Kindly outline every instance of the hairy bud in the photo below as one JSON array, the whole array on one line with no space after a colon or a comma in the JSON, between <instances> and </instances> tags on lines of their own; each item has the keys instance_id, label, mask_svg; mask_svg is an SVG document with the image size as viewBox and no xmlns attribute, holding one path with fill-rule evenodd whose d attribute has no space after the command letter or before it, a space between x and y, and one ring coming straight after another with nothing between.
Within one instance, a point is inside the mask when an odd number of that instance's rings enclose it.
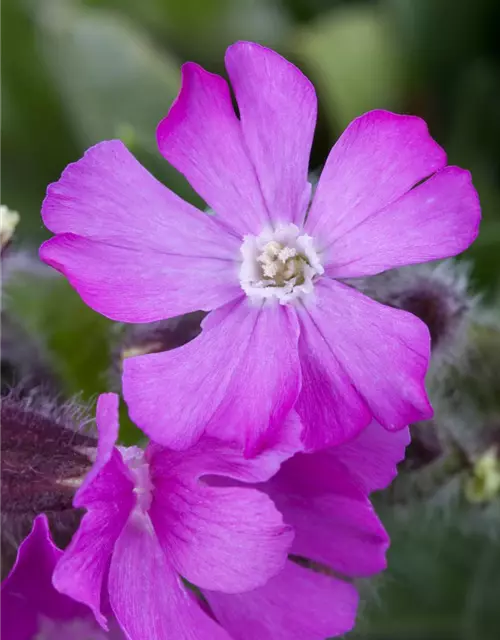
<instances>
[{"instance_id":1,"label":"hairy bud","mask_svg":"<svg viewBox=\"0 0 500 640\"><path fill-rule=\"evenodd\" d=\"M77 527L82 514L72 506L73 495L94 461L97 439L81 431L86 424L80 409L72 405L59 406L46 398L33 395L21 398L15 393L3 398L1 410L1 433L2 573L8 572L15 558L18 544L30 532L34 518L42 512L48 517L55 542L63 548L67 545Z\"/></svg>"},{"instance_id":2,"label":"hairy bud","mask_svg":"<svg viewBox=\"0 0 500 640\"><path fill-rule=\"evenodd\" d=\"M409 502L417 495L435 503L438 496L449 496L446 500L463 499L463 493L470 503L477 503L478 510L492 505L492 512L500 506L500 377L500 333L497 321L484 310L476 314L469 327L467 349L463 357L448 366L447 375L429 379L429 388L435 412L433 420L411 426L412 444L408 447L406 460L401 468L402 472L395 482L399 499ZM453 487L454 495L447 490Z\"/></svg>"},{"instance_id":3,"label":"hairy bud","mask_svg":"<svg viewBox=\"0 0 500 640\"><path fill-rule=\"evenodd\" d=\"M465 452L472 463L487 450L491 447L500 445L500 379L498 373L500 369L500 332L497 325L483 325L476 323L469 332L470 340L467 357L452 369L446 380L436 387L439 391L439 397L435 403L435 407L440 416L440 424L447 437L454 442Z\"/></svg>"}]
</instances>

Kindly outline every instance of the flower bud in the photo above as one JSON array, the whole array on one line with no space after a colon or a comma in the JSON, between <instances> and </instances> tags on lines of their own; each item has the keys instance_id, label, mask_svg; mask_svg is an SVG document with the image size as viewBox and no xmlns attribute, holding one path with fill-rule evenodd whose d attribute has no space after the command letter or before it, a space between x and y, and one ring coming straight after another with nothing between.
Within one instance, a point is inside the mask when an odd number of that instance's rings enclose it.
<instances>
[{"instance_id":1,"label":"flower bud","mask_svg":"<svg viewBox=\"0 0 500 640\"><path fill-rule=\"evenodd\" d=\"M1 434L2 572L8 572L15 558L18 545L31 530L34 518L42 512L47 515L56 544L63 548L67 545L78 525L82 514L72 506L73 496L92 464L97 444L95 437L80 430L89 423L82 414L82 410L74 405L59 406L51 400L41 396L32 395L21 397L15 392L3 399L1 409Z\"/></svg>"}]
</instances>

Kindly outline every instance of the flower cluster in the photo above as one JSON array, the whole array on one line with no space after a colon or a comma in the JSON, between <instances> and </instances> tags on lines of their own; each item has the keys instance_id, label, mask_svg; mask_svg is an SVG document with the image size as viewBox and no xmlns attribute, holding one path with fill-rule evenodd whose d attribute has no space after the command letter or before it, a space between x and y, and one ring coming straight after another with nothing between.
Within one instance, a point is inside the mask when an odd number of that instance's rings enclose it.
<instances>
[{"instance_id":1,"label":"flower cluster","mask_svg":"<svg viewBox=\"0 0 500 640\"><path fill-rule=\"evenodd\" d=\"M384 570L388 538L371 505L368 494L391 483L409 440L408 424L433 416L424 383L430 360L429 328L410 312L374 301L347 283L394 268L453 256L467 248L477 235L481 209L468 172L446 164L446 156L419 118L375 110L354 120L334 145L313 194L307 175L317 110L315 89L299 70L276 53L257 44L240 42L227 49L226 66L238 107L237 115L227 81L190 62L183 66L181 92L157 131L160 152L190 183L211 209L205 214L179 198L149 174L119 140L97 144L48 188L42 211L44 223L55 236L41 246L41 260L62 272L88 305L105 316L124 323L159 323L184 314L204 312L200 329L174 347L151 347L125 354L121 363L123 393L131 418L150 440L145 448L118 445L118 395L102 394L97 405L98 443L93 466L77 490L72 505L86 512L68 547L62 552L53 545L46 519L40 515L19 550L17 562L2 587L4 638L105 638L205 640L317 640L345 633L354 626L358 596L352 579ZM29 578L35 562L43 563L35 583Z\"/></svg>"}]
</instances>

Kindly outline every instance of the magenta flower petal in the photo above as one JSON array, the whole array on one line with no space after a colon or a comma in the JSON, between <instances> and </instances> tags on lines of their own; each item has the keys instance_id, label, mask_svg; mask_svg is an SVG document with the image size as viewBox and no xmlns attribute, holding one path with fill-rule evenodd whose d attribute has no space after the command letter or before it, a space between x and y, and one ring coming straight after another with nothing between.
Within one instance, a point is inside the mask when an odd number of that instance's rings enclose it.
<instances>
[{"instance_id":1,"label":"magenta flower petal","mask_svg":"<svg viewBox=\"0 0 500 640\"><path fill-rule=\"evenodd\" d=\"M2 584L1 603L1 640L33 640L37 638L51 640L87 640L91 637L95 640L126 640L113 618L109 634L101 630L89 608L58 592L52 585L52 575L57 562L63 553L52 541L46 515L42 514L35 518L31 532L20 545L15 565Z\"/></svg>"},{"instance_id":2,"label":"magenta flower petal","mask_svg":"<svg viewBox=\"0 0 500 640\"><path fill-rule=\"evenodd\" d=\"M387 487L397 475L397 469L396 465L404 459L405 451L410 442L410 433L408 428L393 433L389 433L377 423L373 422L354 439L334 448L328 450L329 455L342 463L347 470L350 476L367 494Z\"/></svg>"},{"instance_id":3,"label":"magenta flower petal","mask_svg":"<svg viewBox=\"0 0 500 640\"><path fill-rule=\"evenodd\" d=\"M238 42L227 49L225 62L238 104L245 143L255 168L272 222L301 223L308 205L311 189L307 179L308 175L309 157L316 122L317 102L314 87L299 69L275 52L260 45L249 42Z\"/></svg>"},{"instance_id":4,"label":"magenta flower petal","mask_svg":"<svg viewBox=\"0 0 500 640\"><path fill-rule=\"evenodd\" d=\"M366 496L359 494L356 498L342 493L344 480L342 477L339 481L339 492L336 496L329 486L327 494L323 495L303 489L296 482L294 487L288 485L282 489L282 493L272 490L270 494L281 512L286 522L294 526L295 538L291 553L319 562L344 575L353 577L368 576L386 569L386 554L389 544L389 538ZM301 468L298 464L294 467L298 472ZM305 465L302 470L308 470Z\"/></svg>"},{"instance_id":5,"label":"magenta flower petal","mask_svg":"<svg viewBox=\"0 0 500 640\"><path fill-rule=\"evenodd\" d=\"M384 209L367 218L361 225L352 229L333 243L329 252L329 261L325 272L332 277L347 278L372 275L394 267L434 260L455 255L465 250L475 239L478 233L481 212L477 193L472 184L470 172L454 167L446 167L421 185L412 190Z\"/></svg>"},{"instance_id":6,"label":"magenta flower petal","mask_svg":"<svg viewBox=\"0 0 500 640\"><path fill-rule=\"evenodd\" d=\"M86 604L91 608L100 624L106 629L106 621L101 612L101 593L114 545L127 521L135 503L133 484L128 471L118 451L111 447L118 432L118 398L113 394L106 394L100 397L98 404L97 423L99 431L99 445L96 463L75 498L74 506L85 507L87 511L82 520L78 530L55 569L53 583L58 590L78 601Z\"/></svg>"},{"instance_id":7,"label":"magenta flower petal","mask_svg":"<svg viewBox=\"0 0 500 640\"><path fill-rule=\"evenodd\" d=\"M228 593L245 591L262 585L282 568L293 538L292 530L283 523L282 517L269 498L258 490L246 487L209 486L186 473L190 466L176 463L182 455L166 450L154 452L150 460L151 476L155 490L149 514L159 540L166 556L180 574L197 586L220 590ZM217 461L217 449L211 456Z\"/></svg>"},{"instance_id":8,"label":"magenta flower petal","mask_svg":"<svg viewBox=\"0 0 500 640\"><path fill-rule=\"evenodd\" d=\"M367 497L369 491L387 486L396 473L396 464L403 459L405 446L409 441L409 430L405 429L396 434L389 433L374 422L355 439L343 445L312 454L299 454L284 463L276 476L259 488L267 491L283 514L285 521L293 526L295 535L291 553L313 560L329 567L346 576L367 576L384 569L386 565L385 556L389 540ZM362 467L368 458L367 466Z\"/></svg>"},{"instance_id":9,"label":"magenta flower petal","mask_svg":"<svg viewBox=\"0 0 500 640\"><path fill-rule=\"evenodd\" d=\"M304 441L307 448L316 449L346 441L369 424L372 416L389 430L397 430L415 421L431 418L432 411L425 392L424 382L430 351L430 339L426 325L411 314L384 306L340 283L325 278L316 285L316 302L297 311L302 331L299 343L303 383L301 392L295 408L304 423Z\"/></svg>"},{"instance_id":10,"label":"magenta flower petal","mask_svg":"<svg viewBox=\"0 0 500 640\"><path fill-rule=\"evenodd\" d=\"M217 221L187 204L152 177L119 141L103 142L90 149L81 160L67 167L59 181L49 186L41 214L47 227L59 235L41 246L41 259L66 275L88 305L109 317L124 322L148 322L222 304L234 298L240 291L238 280L238 257L240 242Z\"/></svg>"},{"instance_id":11,"label":"magenta flower petal","mask_svg":"<svg viewBox=\"0 0 500 640\"><path fill-rule=\"evenodd\" d=\"M294 310L278 305L267 307L252 307L246 299L242 298L210 314L204 322L202 334L189 343L172 351L127 359L124 364L123 389L132 419L156 442L177 449L186 448L200 437L203 432L245 448L247 455L255 455L272 440L273 432L282 428L282 423L295 402L300 386L300 372L297 348L298 326Z\"/></svg>"},{"instance_id":12,"label":"magenta flower petal","mask_svg":"<svg viewBox=\"0 0 500 640\"><path fill-rule=\"evenodd\" d=\"M160 151L167 160L186 177L192 186L222 220L232 227L241 236L249 232L258 234L262 227L269 223L269 216L263 199L256 172L248 155L239 121L233 107L228 85L222 77L209 73L194 63L186 63L182 69L182 85L179 95L165 118L158 126L157 137Z\"/></svg>"},{"instance_id":13,"label":"magenta flower petal","mask_svg":"<svg viewBox=\"0 0 500 640\"><path fill-rule=\"evenodd\" d=\"M347 128L332 149L320 178L305 226L308 233L317 238L323 250L349 231L362 224L365 220L402 196L416 184L444 167L446 163L445 151L430 137L425 121L413 116L403 116L380 110L375 110L358 117Z\"/></svg>"},{"instance_id":14,"label":"magenta flower petal","mask_svg":"<svg viewBox=\"0 0 500 640\"><path fill-rule=\"evenodd\" d=\"M119 433L119 424L118 420L119 412L119 396L114 393L103 393L98 397L96 405L96 424L99 436L98 441L96 458L91 469L87 474L84 481L78 490L75 495L74 502L76 507L85 506L88 498L92 499L96 487L103 486L99 484L94 487L91 486L96 477L114 455L114 449ZM90 496L87 496L87 488L91 485ZM129 483L125 481L125 492L129 487Z\"/></svg>"},{"instance_id":15,"label":"magenta flower petal","mask_svg":"<svg viewBox=\"0 0 500 640\"><path fill-rule=\"evenodd\" d=\"M116 497L108 503L99 500L94 511L91 504L88 505L88 511L83 518L79 528L63 557L58 564L54 573L53 584L59 591L89 606L103 628L107 628L105 618L101 612L101 592L113 548L127 520L134 503L131 491L119 501ZM109 479L118 472L119 457L117 453L108 464L107 475ZM105 493L108 483L99 488ZM100 482L98 477L94 483Z\"/></svg>"},{"instance_id":16,"label":"magenta flower petal","mask_svg":"<svg viewBox=\"0 0 500 640\"><path fill-rule=\"evenodd\" d=\"M328 329L322 330L305 309L299 314L301 328L300 332L299 349L302 379L301 392L295 406L304 426L303 433L303 442L306 450L313 451L344 442L350 439L368 424L372 418L372 412L367 402L344 369L341 362L334 356L334 350L338 343L333 341L333 350L330 343L330 335Z\"/></svg>"},{"instance_id":17,"label":"magenta flower petal","mask_svg":"<svg viewBox=\"0 0 500 640\"><path fill-rule=\"evenodd\" d=\"M354 586L336 578L313 572L289 561L282 572L262 587L246 593L235 595L203 591L216 617L229 632L233 640L321 640L348 632L354 625L358 600L358 595Z\"/></svg>"},{"instance_id":18,"label":"magenta flower petal","mask_svg":"<svg viewBox=\"0 0 500 640\"><path fill-rule=\"evenodd\" d=\"M230 261L199 257L172 256L153 252L138 254L136 249L117 246L71 234L61 234L43 243L39 254L43 261L63 273L85 302L89 306L112 319L127 322L148 322L201 309L209 310L232 300L242 293L237 280L237 264Z\"/></svg>"},{"instance_id":19,"label":"magenta flower petal","mask_svg":"<svg viewBox=\"0 0 500 640\"><path fill-rule=\"evenodd\" d=\"M90 606L101 627L107 628L102 610L109 601L115 617L132 640L147 638L193 637L202 629L200 637L226 638L214 621L205 615L199 601L181 587L181 579L186 578L198 586L235 592L260 586L283 569L293 540L293 530L284 521L270 497L258 487L275 474L283 460L288 459L297 449L277 446L246 462L240 453L216 440L203 438L190 450L178 452L151 443L145 451L137 447L112 447L117 431L118 397L106 393L98 402L98 424L100 440L95 466L77 497L77 504L88 509L70 545L58 562L53 575L54 586L62 593Z\"/></svg>"},{"instance_id":20,"label":"magenta flower petal","mask_svg":"<svg viewBox=\"0 0 500 640\"><path fill-rule=\"evenodd\" d=\"M185 255L225 258L230 258L240 245L237 238L228 233L225 227L183 200L154 178L136 159L120 140L113 140L100 143L88 149L81 159L67 166L58 182L49 185L42 209L43 222L52 233L71 233L127 247L142 247L161 252Z\"/></svg>"},{"instance_id":21,"label":"magenta flower petal","mask_svg":"<svg viewBox=\"0 0 500 640\"><path fill-rule=\"evenodd\" d=\"M189 594L164 554L153 532L144 526L142 521L132 520L124 529L116 543L110 567L108 585L111 606L118 621L131 640L174 640L191 640L198 638L205 640L231 640L230 636L211 618L204 612L194 598Z\"/></svg>"},{"instance_id":22,"label":"magenta flower petal","mask_svg":"<svg viewBox=\"0 0 500 640\"><path fill-rule=\"evenodd\" d=\"M283 442L271 448L267 448L260 454L252 458L244 458L239 450L227 445L222 441L211 437L205 436L190 448L179 451L168 449L154 443L148 444L147 455L148 459L155 469L155 476L161 478L163 474L171 477L174 473L182 477L190 477L197 480L207 476L220 478L224 477L247 483L260 483L268 480L277 473L282 463L296 453L302 450L300 439L300 422L298 416L292 411L286 421L291 422L290 431L295 431L295 440L290 444Z\"/></svg>"},{"instance_id":23,"label":"magenta flower petal","mask_svg":"<svg viewBox=\"0 0 500 640\"><path fill-rule=\"evenodd\" d=\"M229 47L225 60L239 109L236 116L227 82L191 63L184 66L181 93L157 131L162 154L186 176L214 211L205 216L163 187L116 141L94 147L49 188L43 209L44 222L57 236L42 247L42 258L64 273L89 305L115 320L134 322L156 321L194 310L211 311L200 337L174 351L127 359L124 366L124 392L133 420L160 444L177 450L189 447L205 433L242 449L247 457L295 439L285 419L294 405L303 424L304 446L311 451L348 441L374 420L391 431L432 415L423 384L429 360L429 337L426 327L408 314L383 307L331 279L376 273L395 266L444 257L466 249L478 232L479 204L467 172L446 166L446 157L421 119L377 110L360 117L349 126L331 152L309 208L308 160L316 114L315 90L299 70L276 53L253 43L241 42Z\"/></svg>"},{"instance_id":24,"label":"magenta flower petal","mask_svg":"<svg viewBox=\"0 0 500 640\"><path fill-rule=\"evenodd\" d=\"M1 622L1 636L3 640L31 640L37 635L42 618L63 621L78 617L89 617L91 611L67 597L60 594L52 587L51 580L54 567L62 553L53 543L51 539L46 515L38 515L34 521L32 531L20 545L16 562L9 575L2 583L1 600L2 609Z\"/></svg>"}]
</instances>

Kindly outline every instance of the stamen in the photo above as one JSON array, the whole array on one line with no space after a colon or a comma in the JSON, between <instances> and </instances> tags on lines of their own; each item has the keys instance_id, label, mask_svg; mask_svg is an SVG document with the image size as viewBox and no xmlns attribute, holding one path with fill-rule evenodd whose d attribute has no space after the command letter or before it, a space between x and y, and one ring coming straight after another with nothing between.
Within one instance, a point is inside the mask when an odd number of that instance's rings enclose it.
<instances>
[{"instance_id":1,"label":"stamen","mask_svg":"<svg viewBox=\"0 0 500 640\"><path fill-rule=\"evenodd\" d=\"M249 297L257 299L270 298L277 298L281 304L285 304L295 299L299 296L311 293L313 289L313 280L324 272L313 244L313 239L306 234L300 235L300 229L292 224L278 227L275 231L265 230L258 236L246 236L241 248L243 259L240 275L241 286Z\"/></svg>"},{"instance_id":2,"label":"stamen","mask_svg":"<svg viewBox=\"0 0 500 640\"><path fill-rule=\"evenodd\" d=\"M283 247L280 251L278 255L279 260L284 263L286 263L289 259L294 257L297 255L297 251L295 248L287 247Z\"/></svg>"},{"instance_id":3,"label":"stamen","mask_svg":"<svg viewBox=\"0 0 500 640\"><path fill-rule=\"evenodd\" d=\"M275 278L278 273L279 267L275 262L270 262L272 263L264 263L263 266L263 272L264 276L271 279Z\"/></svg>"}]
</instances>

